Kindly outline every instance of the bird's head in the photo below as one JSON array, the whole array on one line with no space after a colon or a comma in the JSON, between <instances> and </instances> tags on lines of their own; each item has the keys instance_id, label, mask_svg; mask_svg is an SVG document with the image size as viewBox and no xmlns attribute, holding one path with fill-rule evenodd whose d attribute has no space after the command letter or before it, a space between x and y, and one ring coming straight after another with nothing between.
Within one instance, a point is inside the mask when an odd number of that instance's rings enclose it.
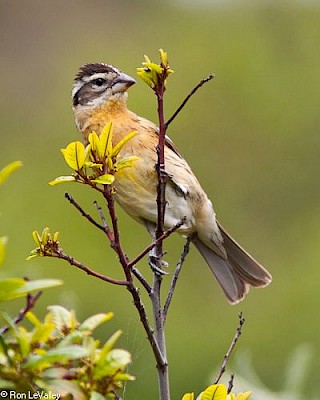
<instances>
[{"instance_id":1,"label":"bird's head","mask_svg":"<svg viewBox=\"0 0 320 400\"><path fill-rule=\"evenodd\" d=\"M102 63L92 63L81 66L75 78L72 91L72 100L74 109L79 107L92 108L99 108L104 106L108 101L113 99L116 100L121 98L126 99L127 95L126 93L127 89L135 83L134 79L118 70L118 69L110 65Z\"/></svg>"}]
</instances>

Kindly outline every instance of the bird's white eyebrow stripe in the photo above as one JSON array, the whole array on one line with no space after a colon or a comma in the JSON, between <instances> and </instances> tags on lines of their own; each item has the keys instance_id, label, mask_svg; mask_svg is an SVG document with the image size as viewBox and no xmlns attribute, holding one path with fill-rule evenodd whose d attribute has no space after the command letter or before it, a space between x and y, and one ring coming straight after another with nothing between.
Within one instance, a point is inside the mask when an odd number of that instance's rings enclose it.
<instances>
[{"instance_id":1,"label":"bird's white eyebrow stripe","mask_svg":"<svg viewBox=\"0 0 320 400\"><path fill-rule=\"evenodd\" d=\"M95 74L88 76L83 77L82 80L85 82L87 82L100 78L106 79L106 75L108 74L104 73L95 73Z\"/></svg>"}]
</instances>

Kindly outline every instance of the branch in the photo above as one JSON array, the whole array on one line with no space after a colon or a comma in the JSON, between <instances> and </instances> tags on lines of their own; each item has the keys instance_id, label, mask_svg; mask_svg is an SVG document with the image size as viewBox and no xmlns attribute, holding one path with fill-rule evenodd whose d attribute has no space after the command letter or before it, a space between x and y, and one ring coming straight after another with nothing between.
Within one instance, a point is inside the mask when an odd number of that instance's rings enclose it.
<instances>
[{"instance_id":1,"label":"branch","mask_svg":"<svg viewBox=\"0 0 320 400\"><path fill-rule=\"evenodd\" d=\"M230 358L232 352L235 347L235 346L241 335L243 326L245 322L242 312L239 315L239 324L237 328L236 332L231 343L227 352L224 357L222 364L218 373L214 381L214 384L217 384L225 371L228 362Z\"/></svg>"},{"instance_id":2,"label":"branch","mask_svg":"<svg viewBox=\"0 0 320 400\"><path fill-rule=\"evenodd\" d=\"M163 366L166 362L164 358L160 348L158 342L155 337L147 316L145 308L143 303L142 303L138 289L134 286L132 281L127 287L133 298L134 304L139 313L140 319L146 332L148 340L152 348L157 364Z\"/></svg>"},{"instance_id":3,"label":"branch","mask_svg":"<svg viewBox=\"0 0 320 400\"><path fill-rule=\"evenodd\" d=\"M85 213L79 204L70 196L66 194L66 197L87 220L107 234L113 248L116 252L118 254L119 260L129 281L119 281L92 270L90 268L66 254L60 249L56 253L56 257L66 260L71 265L75 266L90 275L112 284L126 286L133 298L134 305L138 311L141 320L157 362L160 365L164 365L165 362L148 320L144 305L142 303L138 289L132 283L131 268L134 264L129 265L128 260L122 249L120 241L120 235L117 222L113 197L108 188L103 193L104 196L107 202L109 212L113 227L114 233L112 233L107 225L104 215L100 206L99 207L96 201L95 204L103 224L103 226L97 223L89 214ZM152 289L137 269L133 269L132 272L138 277L149 293ZM170 231L165 233L167 237L170 233Z\"/></svg>"},{"instance_id":4,"label":"branch","mask_svg":"<svg viewBox=\"0 0 320 400\"><path fill-rule=\"evenodd\" d=\"M70 203L72 205L80 212L80 214L84 217L91 223L96 227L104 232L105 232L105 228L94 220L90 215L91 214L86 213L83 209L73 198L73 197L66 192L65 195L65 197Z\"/></svg>"},{"instance_id":5,"label":"branch","mask_svg":"<svg viewBox=\"0 0 320 400\"><path fill-rule=\"evenodd\" d=\"M131 267L132 272L135 276L140 282L146 290L148 294L150 294L152 290L152 288L148 282L136 267L132 266L134 267Z\"/></svg>"},{"instance_id":6,"label":"branch","mask_svg":"<svg viewBox=\"0 0 320 400\"><path fill-rule=\"evenodd\" d=\"M167 298L164 306L163 313L164 323L166 319L169 307L171 303L174 291L176 287L177 282L182 266L189 251L191 239L191 237L189 236L183 249L183 251L177 264L171 283Z\"/></svg>"},{"instance_id":7,"label":"branch","mask_svg":"<svg viewBox=\"0 0 320 400\"><path fill-rule=\"evenodd\" d=\"M14 318L13 323L16 324L20 323L24 318L27 313L33 308L38 300L42 294L42 292L40 291L34 295L28 294L27 293L26 299L26 303L25 307L21 309L16 317ZM0 336L1 336L7 332L10 328L9 326L5 326L1 328L0 332Z\"/></svg>"},{"instance_id":8,"label":"branch","mask_svg":"<svg viewBox=\"0 0 320 400\"><path fill-rule=\"evenodd\" d=\"M112 192L112 187L109 185L105 185L104 188L103 195L107 203L108 209L112 224L113 232L113 242L110 243L117 254L125 275L128 282L132 282L132 275L131 270L128 266L128 257L124 252L121 244L120 237L120 233L118 225L118 221L116 213L115 208L114 198Z\"/></svg>"},{"instance_id":9,"label":"branch","mask_svg":"<svg viewBox=\"0 0 320 400\"><path fill-rule=\"evenodd\" d=\"M156 169L158 181L157 190L157 214L158 216L156 230L156 239L158 239L163 235L164 229L164 223L166 203L165 194L166 183L165 162L164 150L165 144L166 126L164 118L164 113L163 98L165 90L165 79L159 79L159 82L156 88L155 92L157 97L158 107L157 107L159 122L159 139L157 147L157 160ZM162 240L158 240L160 241L156 244L156 252L158 257L162 257Z\"/></svg>"},{"instance_id":10,"label":"branch","mask_svg":"<svg viewBox=\"0 0 320 400\"><path fill-rule=\"evenodd\" d=\"M210 75L202 79L192 90L186 97L178 108L172 116L166 123L166 128L168 128L169 124L173 121L183 108L189 100L196 92L199 88L200 88L206 83L211 80L215 78L215 76L214 74L210 74Z\"/></svg>"},{"instance_id":11,"label":"branch","mask_svg":"<svg viewBox=\"0 0 320 400\"><path fill-rule=\"evenodd\" d=\"M90 214L86 213L80 205L74 200L72 196L67 193L65 193L65 197L80 213L83 216L92 224L100 230L104 232L110 240L112 246L112 244L114 239L112 233L109 228L103 215L103 219L102 217L103 214L101 209L98 205L96 201L94 203L97 209L101 219L102 219L103 225L101 225L94 220L91 216Z\"/></svg>"},{"instance_id":12,"label":"branch","mask_svg":"<svg viewBox=\"0 0 320 400\"><path fill-rule=\"evenodd\" d=\"M158 376L159 392L161 400L170 400L170 394L169 377L164 326L164 320L160 294L161 290L162 276L161 272L163 252L163 240L166 203L165 192L167 175L165 171L165 156L164 152L166 132L166 126L164 116L164 105L163 100L165 89L165 81L168 74L169 67L163 53L161 62L162 74L158 76L157 83L154 88L155 93L157 97L157 108L159 123L159 138L157 148L157 158L156 169L158 182L157 187L157 197L156 201L157 207L157 221L155 235L157 241L155 248L154 266L150 257L150 266L153 267L154 273L152 290L149 295L151 300L155 327L155 333L157 342L161 355L162 361L157 360L157 365L156 365Z\"/></svg>"},{"instance_id":13,"label":"branch","mask_svg":"<svg viewBox=\"0 0 320 400\"><path fill-rule=\"evenodd\" d=\"M228 385L227 393L229 394L231 391L233 387L234 376L233 372L230 377L230 379Z\"/></svg>"},{"instance_id":14,"label":"branch","mask_svg":"<svg viewBox=\"0 0 320 400\"><path fill-rule=\"evenodd\" d=\"M175 225L164 232L159 238L155 240L148 246L135 258L128 263L128 266L131 267L135 265L139 261L155 247L159 242L160 241L162 241L168 237L173 233L181 226L185 223L185 219L183 219L180 221Z\"/></svg>"},{"instance_id":15,"label":"branch","mask_svg":"<svg viewBox=\"0 0 320 400\"><path fill-rule=\"evenodd\" d=\"M72 257L66 254L60 249L58 249L53 256L62 259L66 261L71 265L76 267L87 273L87 274L112 284L123 286L126 286L130 283L127 281L117 280L107 276L99 273L91 269L84 264L80 262Z\"/></svg>"},{"instance_id":16,"label":"branch","mask_svg":"<svg viewBox=\"0 0 320 400\"><path fill-rule=\"evenodd\" d=\"M114 247L114 236L110 229L108 225L102 209L98 204L97 201L94 201L94 204L97 210L101 220L104 228L104 232L105 232L111 244L111 247Z\"/></svg>"},{"instance_id":17,"label":"branch","mask_svg":"<svg viewBox=\"0 0 320 400\"><path fill-rule=\"evenodd\" d=\"M132 270L129 266L127 257L123 251L120 240L120 235L117 218L116 214L115 209L114 199L109 186L106 186L103 194L105 199L106 199L110 217L112 222L114 239L114 248L117 253L127 279L126 286L128 290L131 294L133 299L134 304L138 312L152 349L157 363L157 365L163 366L166 362L163 355L159 342L155 337L153 331L149 322L147 316L144 305L141 300L140 294L138 289L134 285L132 279ZM143 277L143 282L147 282L144 279Z\"/></svg>"}]
</instances>

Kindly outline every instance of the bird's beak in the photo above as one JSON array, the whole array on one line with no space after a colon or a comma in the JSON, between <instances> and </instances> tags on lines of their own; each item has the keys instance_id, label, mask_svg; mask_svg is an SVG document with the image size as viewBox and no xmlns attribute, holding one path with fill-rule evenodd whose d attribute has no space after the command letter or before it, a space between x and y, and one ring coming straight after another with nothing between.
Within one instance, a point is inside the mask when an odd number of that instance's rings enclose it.
<instances>
[{"instance_id":1,"label":"bird's beak","mask_svg":"<svg viewBox=\"0 0 320 400\"><path fill-rule=\"evenodd\" d=\"M124 92L131 86L137 82L133 79L133 78L126 74L122 73L120 73L118 77L114 80L112 87L112 92L115 93L120 92Z\"/></svg>"}]
</instances>

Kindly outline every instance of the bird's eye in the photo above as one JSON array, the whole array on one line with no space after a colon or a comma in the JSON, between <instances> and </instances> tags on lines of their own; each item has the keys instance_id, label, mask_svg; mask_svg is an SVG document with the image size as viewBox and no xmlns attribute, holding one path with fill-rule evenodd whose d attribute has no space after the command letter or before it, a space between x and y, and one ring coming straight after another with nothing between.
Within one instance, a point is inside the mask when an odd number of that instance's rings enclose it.
<instances>
[{"instance_id":1,"label":"bird's eye","mask_svg":"<svg viewBox=\"0 0 320 400\"><path fill-rule=\"evenodd\" d=\"M97 86L101 86L105 84L106 80L102 78L98 78L94 80L93 79L92 83Z\"/></svg>"}]
</instances>

